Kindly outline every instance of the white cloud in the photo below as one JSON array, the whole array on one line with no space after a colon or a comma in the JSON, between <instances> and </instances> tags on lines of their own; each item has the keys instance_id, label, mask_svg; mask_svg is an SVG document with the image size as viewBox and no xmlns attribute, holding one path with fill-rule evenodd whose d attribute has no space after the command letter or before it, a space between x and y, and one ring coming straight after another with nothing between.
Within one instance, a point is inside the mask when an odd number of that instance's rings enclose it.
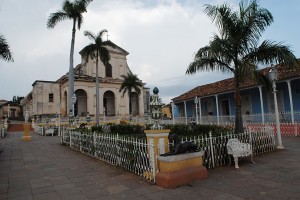
<instances>
[{"instance_id":1,"label":"white cloud","mask_svg":"<svg viewBox=\"0 0 300 200\"><path fill-rule=\"evenodd\" d=\"M216 4L224 3L223 0L125 0L95 0L88 6L88 12L84 14L84 23L80 31L76 32L75 52L74 61L75 65L81 61L78 53L84 46L90 43L89 39L82 34L86 30L97 32L103 29L108 29L109 39L130 53L127 59L131 70L150 87L157 86L160 90L160 96L168 103L170 99L198 85L219 80L224 76L217 73L198 73L194 75L185 75L186 68L192 60L195 52L201 47L206 46L216 30L215 26L203 12L203 3ZM0 12L0 20L1 34L5 35L14 54L15 62L10 64L0 60L0 73L2 77L0 81L1 91L0 99L11 99L13 95L25 95L30 91L32 83L36 80L55 80L68 71L68 66L71 36L72 20L61 22L52 30L47 30L46 25L49 14L59 9L63 1L51 0L11 0L5 1ZM300 46L296 31L279 31L275 30L271 33L292 34L278 41L286 41L294 47ZM238 0L229 0L237 5ZM293 23L288 18L284 23ZM298 1L291 0L295 4L299 5ZM282 6L277 12L283 12ZM275 27L279 27L283 25L278 23ZM3 85L10 85L10 87L3 87ZM287 6L283 1L281 4ZM285 17L290 13L285 13ZM294 40L289 41L290 37Z\"/></svg>"}]
</instances>

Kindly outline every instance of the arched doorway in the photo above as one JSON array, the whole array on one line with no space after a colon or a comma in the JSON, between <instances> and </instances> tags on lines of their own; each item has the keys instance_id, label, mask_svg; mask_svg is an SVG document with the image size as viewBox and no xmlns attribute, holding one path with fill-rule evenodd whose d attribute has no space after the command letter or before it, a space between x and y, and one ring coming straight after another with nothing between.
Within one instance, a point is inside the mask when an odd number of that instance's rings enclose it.
<instances>
[{"instance_id":1,"label":"arched doorway","mask_svg":"<svg viewBox=\"0 0 300 200\"><path fill-rule=\"evenodd\" d=\"M86 91L83 90L83 89L79 89L75 91L75 93L77 100L75 106L75 112L74 110L75 116L86 116L87 114L87 95Z\"/></svg>"},{"instance_id":2,"label":"arched doorway","mask_svg":"<svg viewBox=\"0 0 300 200\"><path fill-rule=\"evenodd\" d=\"M131 111L131 115L134 116L138 115L139 113L139 101L138 97L139 98L137 93L136 92L132 92L130 96L131 98L131 102L130 100L131 104L130 107Z\"/></svg>"},{"instance_id":3,"label":"arched doorway","mask_svg":"<svg viewBox=\"0 0 300 200\"><path fill-rule=\"evenodd\" d=\"M106 115L109 116L114 116L115 114L115 96L113 92L111 91L106 91L104 94L103 99L103 103L105 110Z\"/></svg>"}]
</instances>

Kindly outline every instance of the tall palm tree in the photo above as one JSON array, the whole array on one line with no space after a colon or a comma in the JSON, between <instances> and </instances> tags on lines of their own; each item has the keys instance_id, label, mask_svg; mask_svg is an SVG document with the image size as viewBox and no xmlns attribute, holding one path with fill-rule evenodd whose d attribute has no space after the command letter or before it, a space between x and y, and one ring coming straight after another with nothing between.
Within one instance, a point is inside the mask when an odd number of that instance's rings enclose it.
<instances>
[{"instance_id":1,"label":"tall palm tree","mask_svg":"<svg viewBox=\"0 0 300 200\"><path fill-rule=\"evenodd\" d=\"M96 125L99 126L99 80L98 67L99 57L101 58L100 59L104 65L107 65L110 59L110 55L109 50L103 45L105 45L103 40L102 39L103 34L107 32L107 30L102 30L96 35L91 32L87 31L84 32L84 35L88 37L89 39L93 41L93 43L92 43L87 46L80 52L81 54L84 58L87 63L89 59L89 58L94 59L96 59Z\"/></svg>"},{"instance_id":2,"label":"tall palm tree","mask_svg":"<svg viewBox=\"0 0 300 200\"><path fill-rule=\"evenodd\" d=\"M263 31L273 22L272 14L266 9L259 7L256 0L249 1L242 1L240 2L238 11L235 11L226 3L219 6L209 5L205 5L205 12L217 26L219 31L219 35L215 34L213 38L208 45L199 49L194 58L193 62L191 62L187 69L186 74L192 74L197 72L195 71L217 71L233 73L235 84L235 98L236 102L235 133L243 132L243 128L241 110L240 86L243 81L248 78L255 81L268 79L258 72L258 64L262 64L265 65L275 63L282 63L289 66L295 66L297 62L296 58L288 47L281 43L277 43L266 40L259 45L259 40Z\"/></svg>"},{"instance_id":3,"label":"tall palm tree","mask_svg":"<svg viewBox=\"0 0 300 200\"><path fill-rule=\"evenodd\" d=\"M51 13L48 19L47 23L47 27L50 29L54 28L57 23L66 19L73 20L72 33L71 45L69 63L69 72L68 76L69 82L69 90L68 94L69 110L70 111L72 107L71 103L71 99L74 93L74 74L73 61L75 40L76 28L76 24L79 31L83 22L83 18L82 14L87 11L86 9L88 5L92 0L75 0L74 2L68 1L70 0L65 0L62 5L62 10L60 10L54 13Z\"/></svg>"},{"instance_id":4,"label":"tall palm tree","mask_svg":"<svg viewBox=\"0 0 300 200\"><path fill-rule=\"evenodd\" d=\"M132 108L131 95L134 90L139 96L141 93L141 88L143 87L143 83L138 79L137 75L132 74L132 72L131 72L126 75L122 75L120 76L124 79L121 86L119 90L119 92L123 92L122 95L124 98L125 93L128 93L129 99L129 108L130 116L132 113Z\"/></svg>"},{"instance_id":5,"label":"tall palm tree","mask_svg":"<svg viewBox=\"0 0 300 200\"><path fill-rule=\"evenodd\" d=\"M10 50L9 44L7 42L4 36L2 35L0 35L0 58L6 61L12 61L12 62L14 61L12 55L11 51Z\"/></svg>"}]
</instances>

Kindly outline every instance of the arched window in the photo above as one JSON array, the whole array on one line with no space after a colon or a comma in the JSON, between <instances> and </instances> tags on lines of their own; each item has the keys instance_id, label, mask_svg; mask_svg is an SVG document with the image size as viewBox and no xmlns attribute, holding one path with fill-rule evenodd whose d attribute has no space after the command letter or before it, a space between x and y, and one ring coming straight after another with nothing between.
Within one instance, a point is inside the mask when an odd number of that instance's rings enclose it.
<instances>
[{"instance_id":1,"label":"arched window","mask_svg":"<svg viewBox=\"0 0 300 200\"><path fill-rule=\"evenodd\" d=\"M112 77L112 65L108 63L105 67L106 75L106 77Z\"/></svg>"}]
</instances>

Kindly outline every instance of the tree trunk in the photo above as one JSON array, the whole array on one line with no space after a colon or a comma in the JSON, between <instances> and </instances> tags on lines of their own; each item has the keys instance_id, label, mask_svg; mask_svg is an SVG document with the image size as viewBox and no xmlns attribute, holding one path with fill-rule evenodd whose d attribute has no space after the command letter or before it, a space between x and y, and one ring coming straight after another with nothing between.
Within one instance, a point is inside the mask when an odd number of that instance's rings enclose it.
<instances>
[{"instance_id":1,"label":"tree trunk","mask_svg":"<svg viewBox=\"0 0 300 200\"><path fill-rule=\"evenodd\" d=\"M96 126L99 126L100 121L99 117L100 113L99 106L100 108L99 103L99 82L98 67L98 58L99 54L97 49L96 62Z\"/></svg>"},{"instance_id":2,"label":"tree trunk","mask_svg":"<svg viewBox=\"0 0 300 200\"><path fill-rule=\"evenodd\" d=\"M131 91L129 91L129 111L130 117L132 114L132 106L131 95Z\"/></svg>"},{"instance_id":3,"label":"tree trunk","mask_svg":"<svg viewBox=\"0 0 300 200\"><path fill-rule=\"evenodd\" d=\"M239 75L237 74L234 75L235 85L235 94L236 106L235 123L235 134L242 133L244 132L243 125L241 110L241 104L240 87L240 82Z\"/></svg>"},{"instance_id":4,"label":"tree trunk","mask_svg":"<svg viewBox=\"0 0 300 200\"><path fill-rule=\"evenodd\" d=\"M69 86L68 91L69 89L68 96L68 103L69 115L72 109L72 97L74 93L74 73L73 62L74 48L75 42L76 26L76 20L73 20L73 24L72 35L71 44L69 66L69 72L68 76L69 82Z\"/></svg>"}]
</instances>

